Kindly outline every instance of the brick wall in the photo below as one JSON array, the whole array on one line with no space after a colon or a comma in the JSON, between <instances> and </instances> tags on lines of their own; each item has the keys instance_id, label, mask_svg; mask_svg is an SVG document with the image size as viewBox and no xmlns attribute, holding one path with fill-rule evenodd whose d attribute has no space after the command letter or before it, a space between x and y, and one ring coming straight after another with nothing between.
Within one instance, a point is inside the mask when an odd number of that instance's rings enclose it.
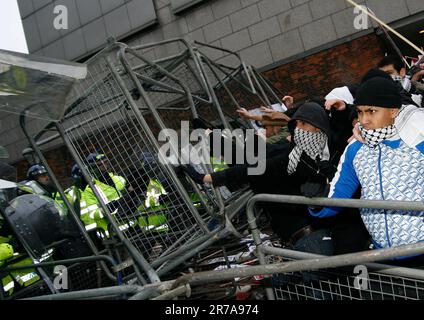
<instances>
[{"instance_id":1,"label":"brick wall","mask_svg":"<svg viewBox=\"0 0 424 320\"><path fill-rule=\"evenodd\" d=\"M371 68L375 67L383 55L382 47L379 40L376 35L371 34L352 41L329 49L307 57L281 66L272 70L265 72L264 75L271 80L275 87L285 94L292 95L297 100L304 99L311 95L320 96L325 96L332 88L342 85L351 84L359 82L362 76Z\"/></svg>"},{"instance_id":2,"label":"brick wall","mask_svg":"<svg viewBox=\"0 0 424 320\"><path fill-rule=\"evenodd\" d=\"M70 186L71 184L70 172L74 162L70 153L64 145L59 148L45 152L44 155L49 165L64 188ZM17 168L18 180L19 181L26 179L26 174L29 167L28 163L25 159L15 164Z\"/></svg>"},{"instance_id":3,"label":"brick wall","mask_svg":"<svg viewBox=\"0 0 424 320\"><path fill-rule=\"evenodd\" d=\"M352 41L280 66L263 73L283 94L290 94L298 101L311 96L324 96L333 88L341 85L358 83L367 70L375 66L383 56L382 45L376 35L371 34ZM69 176L73 161L65 146L61 148L47 152L45 157L60 181L66 188L70 183ZM174 127L182 120L187 120L190 116L188 112L183 112L179 114L175 112L171 112L163 118L169 127ZM24 179L28 166L26 161L20 161L17 165L19 179ZM243 105L248 108L253 107L251 99ZM152 124L153 120L152 116L146 116L147 123ZM158 132L157 126L151 126L156 136ZM237 99L242 102L240 94ZM210 111L203 113L206 117Z\"/></svg>"}]
</instances>

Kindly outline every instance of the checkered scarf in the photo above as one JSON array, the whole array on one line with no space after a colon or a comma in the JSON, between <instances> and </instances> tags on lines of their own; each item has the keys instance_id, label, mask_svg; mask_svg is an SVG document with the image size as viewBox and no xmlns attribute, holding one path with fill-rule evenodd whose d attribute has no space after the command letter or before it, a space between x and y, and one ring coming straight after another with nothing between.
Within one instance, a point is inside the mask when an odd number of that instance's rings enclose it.
<instances>
[{"instance_id":1,"label":"checkered scarf","mask_svg":"<svg viewBox=\"0 0 424 320\"><path fill-rule=\"evenodd\" d=\"M294 141L296 145L290 153L289 156L289 163L287 169L289 176L295 172L301 157L302 152L305 152L311 159L315 159L319 156L321 160L327 160L329 157L327 142L327 137L325 133L321 131L319 132L314 132L306 131L295 127L294 134ZM328 156L324 155L328 152Z\"/></svg>"},{"instance_id":2,"label":"checkered scarf","mask_svg":"<svg viewBox=\"0 0 424 320\"><path fill-rule=\"evenodd\" d=\"M366 144L374 148L381 142L386 139L390 138L396 134L397 132L396 128L392 123L392 125L382 128L368 130L364 129L360 124L359 127L361 135L364 139Z\"/></svg>"},{"instance_id":3,"label":"checkered scarf","mask_svg":"<svg viewBox=\"0 0 424 320\"><path fill-rule=\"evenodd\" d=\"M404 89L408 92L410 91L412 86L411 83L410 79L406 76L404 77L393 75L391 75L391 78L396 82L401 84Z\"/></svg>"}]
</instances>

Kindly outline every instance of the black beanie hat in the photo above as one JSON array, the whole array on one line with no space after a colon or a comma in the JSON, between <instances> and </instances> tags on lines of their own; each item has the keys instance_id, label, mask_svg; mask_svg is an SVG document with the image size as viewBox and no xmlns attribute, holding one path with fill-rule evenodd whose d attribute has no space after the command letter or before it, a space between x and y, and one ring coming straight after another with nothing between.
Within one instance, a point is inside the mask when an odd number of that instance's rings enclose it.
<instances>
[{"instance_id":1,"label":"black beanie hat","mask_svg":"<svg viewBox=\"0 0 424 320\"><path fill-rule=\"evenodd\" d=\"M361 83L363 83L375 77L380 77L385 78L391 81L393 81L393 80L389 74L382 70L373 68L374 69L371 69L365 74L361 80Z\"/></svg>"},{"instance_id":2,"label":"black beanie hat","mask_svg":"<svg viewBox=\"0 0 424 320\"><path fill-rule=\"evenodd\" d=\"M329 118L323 107L317 103L313 102L306 102L300 106L292 117L288 124L289 129L292 135L296 126L296 120L301 120L306 122L322 130L326 134L329 139L330 137L330 123Z\"/></svg>"},{"instance_id":3,"label":"black beanie hat","mask_svg":"<svg viewBox=\"0 0 424 320\"><path fill-rule=\"evenodd\" d=\"M380 107L385 108L401 108L402 104L401 93L400 95L399 88L393 80L377 76L367 80L361 84L357 91L354 102L355 105L363 105Z\"/></svg>"}]
</instances>

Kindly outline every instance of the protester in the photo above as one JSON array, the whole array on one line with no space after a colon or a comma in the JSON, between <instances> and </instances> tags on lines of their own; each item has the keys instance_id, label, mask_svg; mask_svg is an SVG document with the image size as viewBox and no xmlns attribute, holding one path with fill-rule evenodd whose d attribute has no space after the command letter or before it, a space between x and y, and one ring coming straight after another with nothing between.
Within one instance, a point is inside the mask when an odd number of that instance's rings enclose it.
<instances>
[{"instance_id":1,"label":"protester","mask_svg":"<svg viewBox=\"0 0 424 320\"><path fill-rule=\"evenodd\" d=\"M369 200L389 200L422 201L424 194L422 186L424 182L424 143L419 143L414 146L410 146L401 138L395 125L395 120L402 105L402 98L397 86L393 81L380 77L374 77L364 82L359 88L354 101L357 108L361 135L365 143L354 140L347 147L341 159L336 176L332 179L329 198L350 198L360 185L361 189L361 198ZM372 238L376 248L385 248L414 243L424 240L424 226L422 222L424 212L401 210L370 209L366 208L360 210L362 218ZM341 208L333 207L328 207L316 212L309 210L314 217L330 217L338 214Z\"/></svg>"}]
</instances>

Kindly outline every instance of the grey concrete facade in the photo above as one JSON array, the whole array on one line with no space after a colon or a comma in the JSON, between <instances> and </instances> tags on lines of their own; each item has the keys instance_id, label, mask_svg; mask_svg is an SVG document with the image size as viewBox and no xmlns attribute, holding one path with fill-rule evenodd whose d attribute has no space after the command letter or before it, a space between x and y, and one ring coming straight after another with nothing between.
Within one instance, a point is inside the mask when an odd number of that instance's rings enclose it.
<instances>
[{"instance_id":1,"label":"grey concrete facade","mask_svg":"<svg viewBox=\"0 0 424 320\"><path fill-rule=\"evenodd\" d=\"M350 40L372 30L356 30L353 23L356 16L351 6L344 0L180 0L152 0L156 24L145 30L138 30L125 40L131 45L136 45L159 41L170 38L182 37L190 41L196 40L237 51L246 62L262 69L269 69L291 60ZM143 0L75 0L61 1L85 7L80 11L78 22L70 17L70 24L81 26L70 32L50 30L51 22L39 20L36 14L29 14L35 10L52 9L52 0L22 0L19 4L26 3L20 9L25 23L31 26L26 28L28 45L32 53L60 58L75 57L84 48L87 53L92 53L104 44L105 36L122 32L137 23L139 17L129 10L130 5L136 6ZM384 22L392 23L424 12L424 0L368 0L358 2L369 6ZM0 128L1 145L5 146L11 154L11 162L21 158L20 151L26 146L26 142L17 125L10 124L5 115L1 113L0 120L8 125ZM152 59L174 54L178 49L174 44L145 51L146 55ZM221 62L225 62L232 57L216 51L204 49L205 53ZM120 6L126 8L126 12L112 11ZM106 8L112 10L109 15L102 15ZM41 49L36 46L45 43L45 47ZM94 20L89 17L101 15ZM86 42L87 38L94 40ZM126 22L123 17L128 17ZM185 10L180 11L183 6Z\"/></svg>"},{"instance_id":2,"label":"grey concrete facade","mask_svg":"<svg viewBox=\"0 0 424 320\"><path fill-rule=\"evenodd\" d=\"M23 22L32 26L26 33L31 53L61 58L73 57L84 45L86 52L91 53L104 43L105 36L125 34L125 31L145 20L145 16L136 16L138 12L150 11L150 1L153 5L156 26L133 33L130 40L130 44L141 44L176 37L183 37L190 41L196 40L224 47L239 52L246 62L261 68L278 63L296 54L320 47L338 40L348 39L364 31L354 28L355 13L353 7L345 0L148 0L55 0L19 0ZM387 23L391 23L424 11L424 0L356 0L361 4L365 4L372 9L377 16ZM47 17L42 20L39 16L50 10L57 4L69 5L69 31L56 31ZM150 53L150 58L158 58L172 53L177 49L170 46ZM78 9L78 17L73 16L73 7ZM141 11L136 8L141 2L143 6ZM259 61L254 58L266 53ZM26 21L33 16L36 21ZM48 45L40 50L44 43Z\"/></svg>"},{"instance_id":3,"label":"grey concrete facade","mask_svg":"<svg viewBox=\"0 0 424 320\"><path fill-rule=\"evenodd\" d=\"M204 42L237 51L246 62L259 68L266 69L276 66L301 53L313 52L331 44L345 42L368 31L354 29L354 21L356 17L353 7L344 0L204 0L195 6L184 11L174 14L172 0L154 0L159 23L152 31L141 32L131 39L130 43L139 44L166 39L172 37L183 37L187 40ZM367 4L384 22L391 23L424 12L424 0L356 0L361 4ZM151 51L151 57L156 58L171 54L173 50L167 49ZM213 57L225 61L231 57L210 52L218 55ZM374 26L370 20L369 31Z\"/></svg>"},{"instance_id":4,"label":"grey concrete facade","mask_svg":"<svg viewBox=\"0 0 424 320\"><path fill-rule=\"evenodd\" d=\"M157 22L156 12L152 0L19 0L18 3L30 53L48 56L66 60L77 60L101 48L110 36L120 39L140 30L148 27Z\"/></svg>"}]
</instances>

